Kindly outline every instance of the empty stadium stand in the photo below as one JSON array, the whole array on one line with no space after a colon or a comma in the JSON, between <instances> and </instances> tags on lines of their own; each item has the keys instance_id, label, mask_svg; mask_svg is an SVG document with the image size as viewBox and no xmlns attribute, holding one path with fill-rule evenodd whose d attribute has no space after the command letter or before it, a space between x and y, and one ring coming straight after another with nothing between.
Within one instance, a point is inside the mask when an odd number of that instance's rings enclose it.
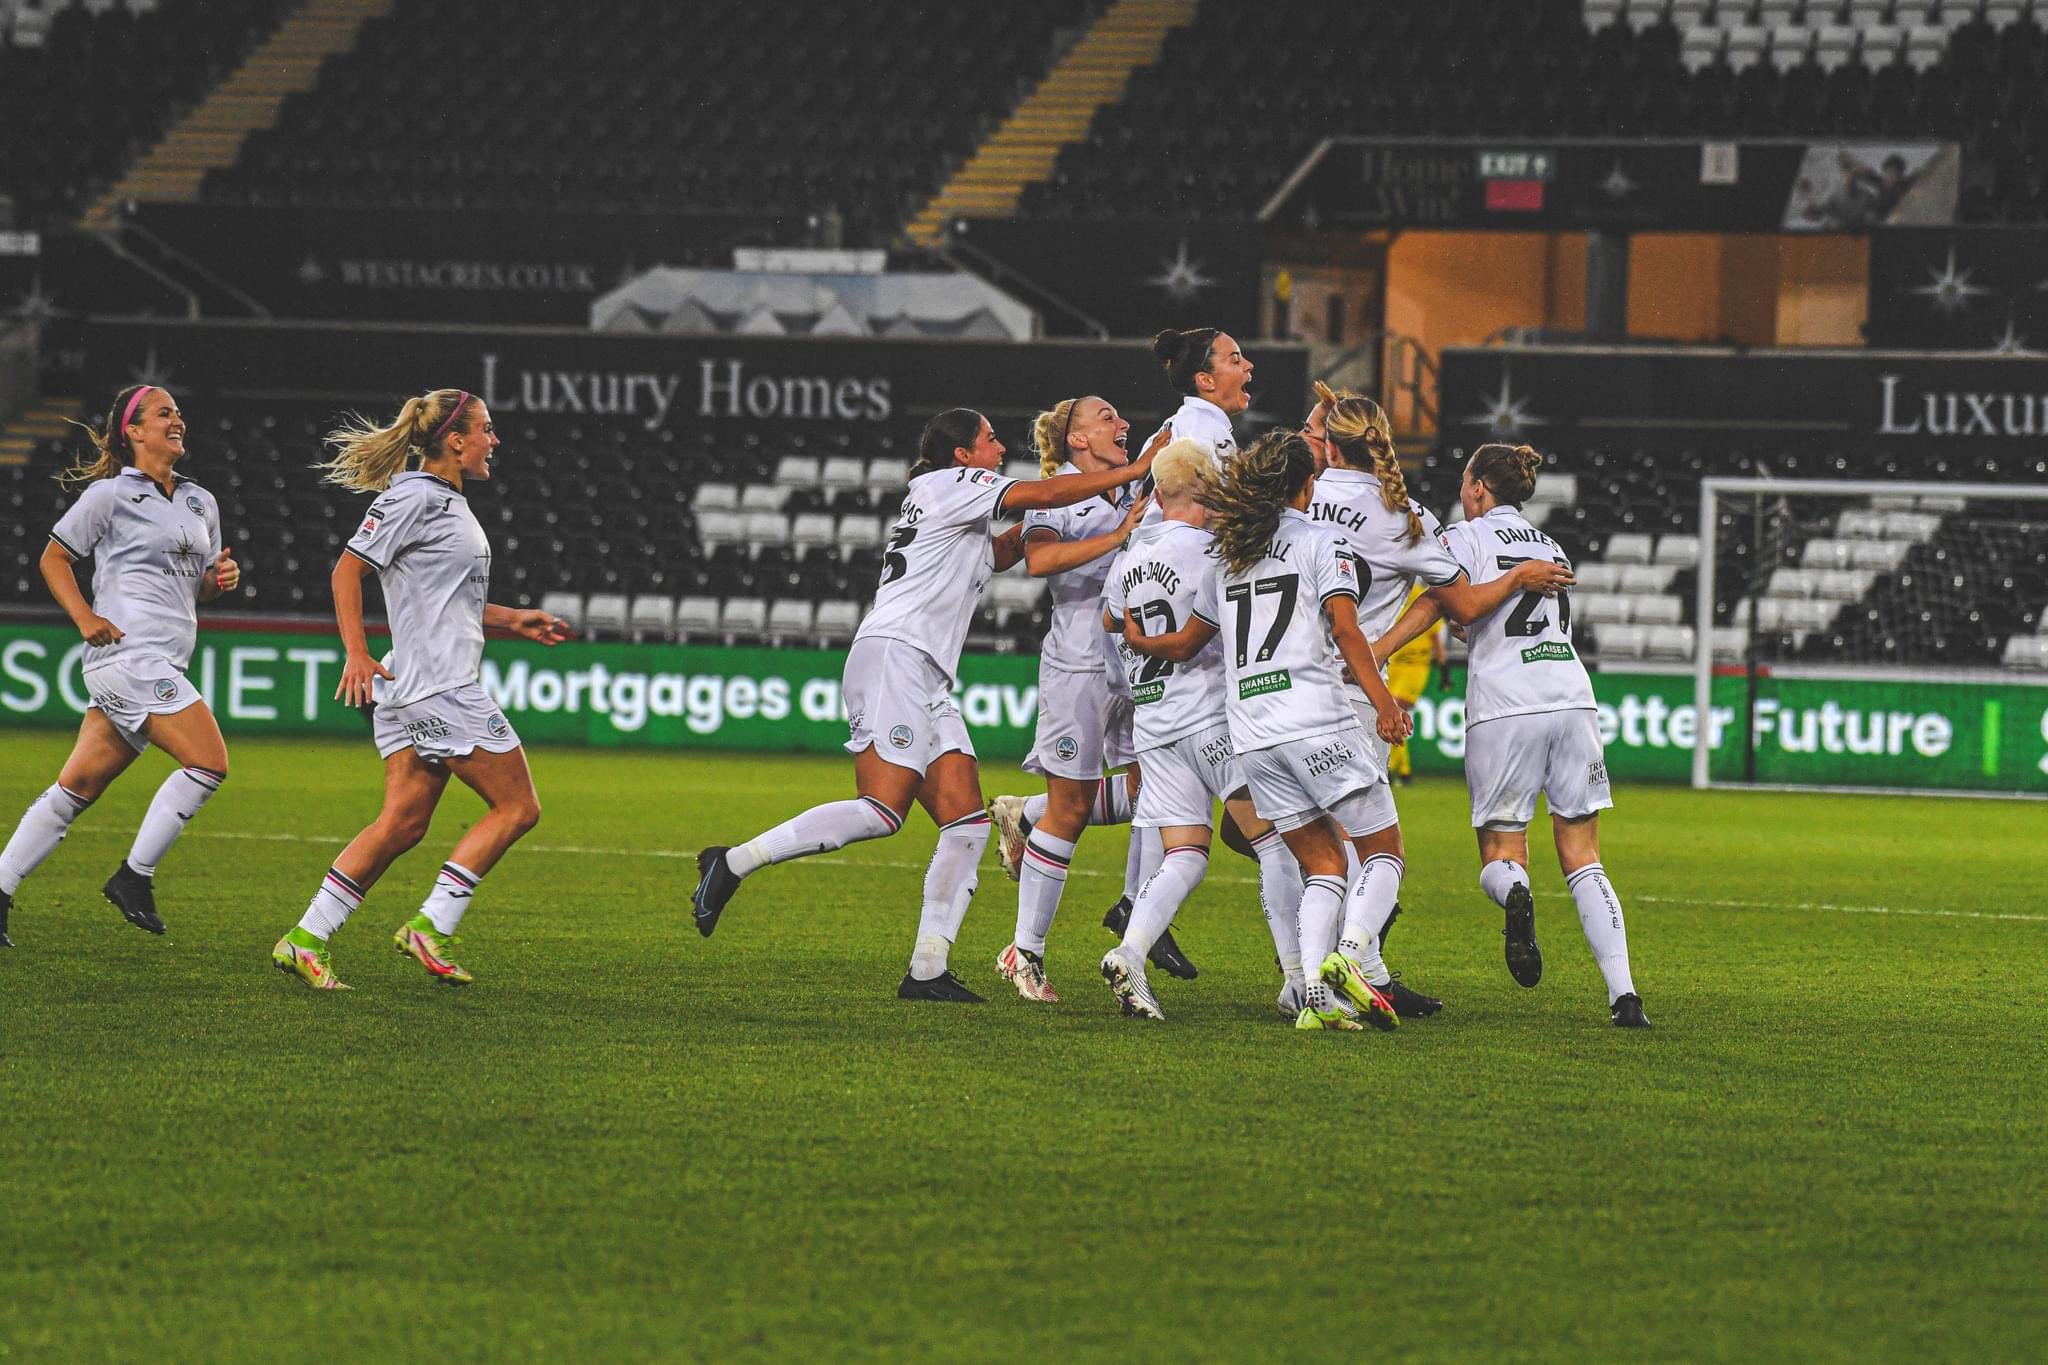
<instances>
[{"instance_id":1,"label":"empty stadium stand","mask_svg":"<svg viewBox=\"0 0 2048 1365\"><path fill-rule=\"evenodd\" d=\"M1134 214L1249 218L1322 137L1339 134L1402 136L1904 136L1954 139L1965 145L1962 215L1968 221L2036 221L2048 216L2048 0L1539 0L1506 6L1486 0L1394 0L1369 6L1286 0L1247 5L1205 0L1193 24L1170 35L1158 62L1135 74L1122 101L1096 115L1086 138L1063 151L1051 177L1025 191L1019 212L1025 217L1094 217Z\"/></svg>"}]
</instances>

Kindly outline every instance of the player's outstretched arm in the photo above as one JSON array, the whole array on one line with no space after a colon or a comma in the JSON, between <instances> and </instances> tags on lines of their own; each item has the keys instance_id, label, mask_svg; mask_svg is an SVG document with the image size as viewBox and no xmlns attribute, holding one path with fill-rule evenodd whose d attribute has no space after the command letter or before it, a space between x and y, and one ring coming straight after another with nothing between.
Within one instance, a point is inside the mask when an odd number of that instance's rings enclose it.
<instances>
[{"instance_id":1,"label":"player's outstretched arm","mask_svg":"<svg viewBox=\"0 0 2048 1365\"><path fill-rule=\"evenodd\" d=\"M993 537L992 544L994 561L993 572L1006 572L1023 560L1022 538L1023 528L1020 523Z\"/></svg>"},{"instance_id":2,"label":"player's outstretched arm","mask_svg":"<svg viewBox=\"0 0 2048 1365\"><path fill-rule=\"evenodd\" d=\"M1370 648L1376 658L1386 658L1425 632L1443 616L1443 608L1433 592L1425 592L1414 600L1383 636L1370 642Z\"/></svg>"},{"instance_id":3,"label":"player's outstretched arm","mask_svg":"<svg viewBox=\"0 0 2048 1365\"><path fill-rule=\"evenodd\" d=\"M502 637L524 638L551 646L569 640L573 634L567 622L542 610L514 608L487 603L482 614L482 624L486 632Z\"/></svg>"},{"instance_id":4,"label":"player's outstretched arm","mask_svg":"<svg viewBox=\"0 0 2048 1365\"><path fill-rule=\"evenodd\" d=\"M1334 644L1352 674L1359 682L1377 713L1377 733L1389 743L1398 743L1406 739L1412 727L1407 714L1390 692L1380 672L1373 647L1368 643L1358 625L1356 599L1338 594L1327 599L1324 604Z\"/></svg>"},{"instance_id":5,"label":"player's outstretched arm","mask_svg":"<svg viewBox=\"0 0 2048 1365\"><path fill-rule=\"evenodd\" d=\"M1100 535L1072 541L1061 540L1049 527L1036 528L1046 534L1024 536L1022 552L1027 571L1032 577L1047 577L1088 563L1118 550L1138 524L1151 501L1149 495L1141 495L1135 499L1118 526Z\"/></svg>"},{"instance_id":6,"label":"player's outstretched arm","mask_svg":"<svg viewBox=\"0 0 2048 1365\"><path fill-rule=\"evenodd\" d=\"M1161 658L1177 663L1192 659L1217 635L1218 627L1196 616L1174 632L1155 635L1145 634L1136 615L1130 615L1120 619L1106 610L1104 616L1105 629L1120 633L1128 646L1135 652L1148 657Z\"/></svg>"},{"instance_id":7,"label":"player's outstretched arm","mask_svg":"<svg viewBox=\"0 0 2048 1365\"><path fill-rule=\"evenodd\" d=\"M1011 485L1003 499L1002 510L1011 513L1069 506L1137 481L1149 475L1154 456L1171 440L1170 424L1156 436L1137 460L1120 467L1096 472L1061 475Z\"/></svg>"},{"instance_id":8,"label":"player's outstretched arm","mask_svg":"<svg viewBox=\"0 0 2048 1365\"><path fill-rule=\"evenodd\" d=\"M1576 580L1568 568L1550 561L1528 560L1514 566L1513 570L1485 584L1476 585L1461 577L1456 583L1429 588L1426 595L1436 599L1449 619L1461 625L1468 625L1497 608L1518 592L1533 591L1549 596L1572 585Z\"/></svg>"},{"instance_id":9,"label":"player's outstretched arm","mask_svg":"<svg viewBox=\"0 0 2048 1365\"><path fill-rule=\"evenodd\" d=\"M393 681L393 674L370 655L363 618L362 578L375 566L346 549L339 557L330 581L338 628L344 646L345 658L335 697L351 706L362 706L372 700L372 680L379 677Z\"/></svg>"}]
</instances>

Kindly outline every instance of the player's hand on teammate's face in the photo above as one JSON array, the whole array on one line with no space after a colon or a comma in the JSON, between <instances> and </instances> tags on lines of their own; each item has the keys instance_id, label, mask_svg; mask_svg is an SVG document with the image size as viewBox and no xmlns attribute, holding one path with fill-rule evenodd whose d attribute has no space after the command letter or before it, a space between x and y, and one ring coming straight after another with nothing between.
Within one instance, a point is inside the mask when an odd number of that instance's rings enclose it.
<instances>
[{"instance_id":1,"label":"player's hand on teammate's face","mask_svg":"<svg viewBox=\"0 0 2048 1365\"><path fill-rule=\"evenodd\" d=\"M1566 566L1547 561L1530 560L1517 565L1513 571L1517 586L1526 591L1534 591L1546 596L1553 596L1559 591L1569 587L1576 581L1572 573Z\"/></svg>"},{"instance_id":2,"label":"player's hand on teammate's face","mask_svg":"<svg viewBox=\"0 0 2048 1365\"><path fill-rule=\"evenodd\" d=\"M370 657L367 653L359 654L351 653L345 661L336 694L337 699L352 707L359 707L372 701L372 681L377 677L391 682L395 677L382 663Z\"/></svg>"},{"instance_id":3,"label":"player's hand on teammate's face","mask_svg":"<svg viewBox=\"0 0 2048 1365\"><path fill-rule=\"evenodd\" d=\"M86 644L96 647L103 647L124 638L124 632L117 625L105 618L92 613L80 630Z\"/></svg>"},{"instance_id":4,"label":"player's hand on teammate's face","mask_svg":"<svg viewBox=\"0 0 2048 1365\"><path fill-rule=\"evenodd\" d=\"M220 592L225 593L233 591L239 584L240 572L239 564L231 557L231 548L223 546L213 566L213 573L216 589Z\"/></svg>"}]
</instances>

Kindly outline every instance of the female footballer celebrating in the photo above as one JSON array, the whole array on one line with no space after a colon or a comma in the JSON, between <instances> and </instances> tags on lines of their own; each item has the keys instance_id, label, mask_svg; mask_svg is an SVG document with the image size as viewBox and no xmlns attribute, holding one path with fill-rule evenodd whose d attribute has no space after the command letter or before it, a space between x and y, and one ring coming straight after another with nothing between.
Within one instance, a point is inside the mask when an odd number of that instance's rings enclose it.
<instances>
[{"instance_id":1,"label":"female footballer celebrating","mask_svg":"<svg viewBox=\"0 0 2048 1365\"><path fill-rule=\"evenodd\" d=\"M691 900L699 932L708 938L742 880L767 866L893 835L901 829L913 801L923 806L940 831L927 875L916 946L897 995L907 1000L980 1001L948 967L949 953L976 885L975 870L990 833L973 745L951 694L971 616L992 574L1015 565L1022 556L1018 530L991 538L990 521L1002 514L1073 506L1130 485L1149 473L1152 451L1129 464L1031 481L1011 480L999 471L1005 448L980 412L954 408L936 415L925 427L904 502L888 542L874 605L859 627L845 663L842 693L851 733L845 747L855 758L856 798L818 805L738 846L707 846L699 856L700 880Z\"/></svg>"},{"instance_id":2,"label":"female footballer celebrating","mask_svg":"<svg viewBox=\"0 0 2048 1365\"><path fill-rule=\"evenodd\" d=\"M196 640L196 606L238 586L240 570L221 542L219 509L212 495L173 467L186 456L186 423L172 394L158 386L135 385L117 395L103 430L86 429L97 456L68 470L63 481L88 485L51 532L39 565L45 581L84 638L83 675L90 702L75 745L56 782L32 803L0 855L0 946L8 946L8 910L21 883L64 839L72 822L153 742L181 765L160 785L127 856L102 891L132 925L160 935L167 929L154 907L153 876L163 856L227 777L227 750L213 715L185 674ZM73 564L89 556L95 563L90 605L78 586Z\"/></svg>"},{"instance_id":3,"label":"female footballer celebrating","mask_svg":"<svg viewBox=\"0 0 2048 1365\"><path fill-rule=\"evenodd\" d=\"M491 548L465 497L467 484L490 480L498 438L485 403L464 391L443 388L407 400L393 420L381 427L354 417L327 437L333 456L319 467L332 485L377 494L331 577L338 626L347 652L336 697L356 707L374 701L373 736L386 768L383 809L330 866L301 921L273 948L273 965L319 989L345 989L331 966L327 945L390 864L422 839L452 773L484 798L489 810L457 842L416 915L396 931L394 945L440 983L466 985L473 975L452 959L456 931L483 876L539 819L539 804L518 735L476 681L486 630L502 631L552 646L568 637L566 623L546 612L487 603ZM373 571L381 579L394 643L387 665L371 657L363 620L363 579Z\"/></svg>"}]
</instances>

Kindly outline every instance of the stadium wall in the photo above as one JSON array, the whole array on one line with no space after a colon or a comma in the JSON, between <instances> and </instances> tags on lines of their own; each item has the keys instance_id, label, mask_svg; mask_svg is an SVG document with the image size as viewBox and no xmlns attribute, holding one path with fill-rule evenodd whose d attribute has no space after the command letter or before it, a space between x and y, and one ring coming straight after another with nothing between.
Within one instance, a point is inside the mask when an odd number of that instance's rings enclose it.
<instances>
[{"instance_id":1,"label":"stadium wall","mask_svg":"<svg viewBox=\"0 0 2048 1365\"><path fill-rule=\"evenodd\" d=\"M619 748L837 753L846 735L839 685L843 651L579 642L551 648L514 641L490 641L486 648L482 683L526 741ZM2048 795L2048 686L1806 674L1761 678L1753 718L1757 783ZM333 699L343 652L331 634L204 630L188 673L230 735L327 735L368 739L363 717ZM1685 783L1700 728L1688 672L1599 672L1593 677L1610 775L1619 782ZM73 728L89 703L78 668L83 645L68 627L0 622L0 729ZM1037 714L1037 660L1028 656L968 655L961 660L960 704L980 755L991 762L1014 762L1030 750ZM1454 675L1448 690L1438 678L1417 704L1411 750L1418 773L1460 774L1465 750L1463 678ZM1745 679L1717 678L1708 730L1716 779L1743 780L1745 735L1738 722Z\"/></svg>"}]
</instances>

